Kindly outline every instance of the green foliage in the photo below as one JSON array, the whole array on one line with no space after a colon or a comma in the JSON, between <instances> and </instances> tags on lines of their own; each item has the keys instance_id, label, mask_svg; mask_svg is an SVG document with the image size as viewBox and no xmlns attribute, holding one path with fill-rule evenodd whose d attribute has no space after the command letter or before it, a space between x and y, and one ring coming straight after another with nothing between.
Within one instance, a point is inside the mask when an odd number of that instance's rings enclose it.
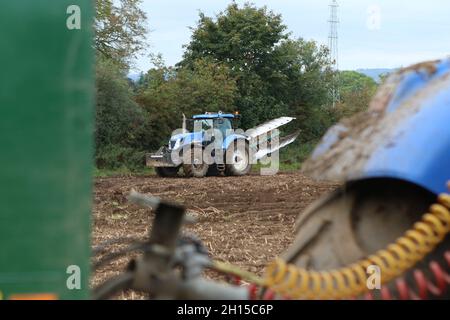
<instances>
[{"instance_id":1,"label":"green foliage","mask_svg":"<svg viewBox=\"0 0 450 320\"><path fill-rule=\"evenodd\" d=\"M218 15L215 20L200 13L200 19L196 28L193 29L192 41L187 46L182 65L189 64L196 60L207 56L222 62L226 61L232 66L235 72L243 75L248 72L253 72L262 73L267 72L271 73L273 70L263 70L268 59L270 60L276 44L282 40L288 38L285 32L286 27L282 22L281 16L268 11L266 7L261 8L257 8L247 3L240 9L236 3L232 3L226 10Z\"/></svg>"},{"instance_id":2,"label":"green foliage","mask_svg":"<svg viewBox=\"0 0 450 320\"><path fill-rule=\"evenodd\" d=\"M135 171L143 168L145 164L145 151L139 151L133 148L114 145L101 146L97 151L96 159L96 166L98 169L127 170Z\"/></svg>"},{"instance_id":3,"label":"green foliage","mask_svg":"<svg viewBox=\"0 0 450 320\"><path fill-rule=\"evenodd\" d=\"M303 113L297 115L298 120L301 124L300 134L299 141L306 143L320 139L326 132L329 128L337 122L338 116L336 110L329 106L322 106L320 107L306 107L302 109Z\"/></svg>"},{"instance_id":4,"label":"green foliage","mask_svg":"<svg viewBox=\"0 0 450 320\"><path fill-rule=\"evenodd\" d=\"M218 14L214 19L201 14L198 24L193 30L192 40L186 47L186 51L182 60L179 65L185 67L192 67L198 59L212 59L228 66L232 75L237 81L238 93L234 102L243 115L242 125L245 129L255 126L269 119L285 115L297 116L303 120L297 122L297 129L305 129L308 125L310 118L316 114L315 109L325 105L329 100L329 82L331 78L331 71L329 67L328 50L324 47L320 47L313 41L306 41L302 39L294 40L290 39L282 20L281 16L269 11L266 7L258 8L250 4L245 4L240 8L237 3L232 3L225 11Z\"/></svg>"},{"instance_id":5,"label":"green foliage","mask_svg":"<svg viewBox=\"0 0 450 320\"><path fill-rule=\"evenodd\" d=\"M340 91L343 96L359 91L363 91L368 89L373 91L377 86L376 82L372 78L360 73L353 71L343 71L339 73L339 81Z\"/></svg>"},{"instance_id":6,"label":"green foliage","mask_svg":"<svg viewBox=\"0 0 450 320\"><path fill-rule=\"evenodd\" d=\"M197 60L206 58L227 65L237 82L238 94L235 100L236 105L243 115L242 125L246 128L251 127L272 116L276 116L286 110L286 104L277 97L278 82L283 76L279 71L278 46L282 40L287 39L286 27L282 22L281 16L269 11L266 7L258 8L247 3L241 8L235 3L231 3L224 12L219 13L215 19L208 17L201 13L197 26L193 30L192 40L186 47L186 51L182 60L179 65L184 67L193 68Z\"/></svg>"},{"instance_id":7,"label":"green foliage","mask_svg":"<svg viewBox=\"0 0 450 320\"><path fill-rule=\"evenodd\" d=\"M113 62L105 60L99 60L97 64L96 73L97 100L96 103L96 120L95 141L97 146L112 145L118 145L132 147L139 147L146 132L146 121L148 114L141 108L137 104L133 99L132 93L126 80L119 68Z\"/></svg>"},{"instance_id":8,"label":"green foliage","mask_svg":"<svg viewBox=\"0 0 450 320\"><path fill-rule=\"evenodd\" d=\"M344 71L339 73L340 98L340 102L337 106L337 118L348 117L361 111L367 110L370 102L378 87L377 83L371 78L355 71Z\"/></svg>"},{"instance_id":9,"label":"green foliage","mask_svg":"<svg viewBox=\"0 0 450 320\"><path fill-rule=\"evenodd\" d=\"M280 168L285 169L300 169L301 163L306 160L306 159L311 153L314 149L318 141L314 140L307 142L302 142L300 139L291 145L285 148L280 151Z\"/></svg>"},{"instance_id":10,"label":"green foliage","mask_svg":"<svg viewBox=\"0 0 450 320\"><path fill-rule=\"evenodd\" d=\"M146 34L147 30L145 26L147 19L146 14L138 7L143 0L121 0L117 1L111 0L96 0L96 14L94 26L95 32L95 47L100 57L112 60L123 67L127 67L130 63L145 47Z\"/></svg>"},{"instance_id":11,"label":"green foliage","mask_svg":"<svg viewBox=\"0 0 450 320\"><path fill-rule=\"evenodd\" d=\"M145 150L147 138L148 113L138 105L134 100L127 81L117 65L110 61L106 60L100 60L97 62L96 75L96 87L97 91L96 114L95 142L96 146L96 165L100 168L117 168L124 166L131 168L135 168L144 164L144 157L141 150Z\"/></svg>"},{"instance_id":12,"label":"green foliage","mask_svg":"<svg viewBox=\"0 0 450 320\"><path fill-rule=\"evenodd\" d=\"M336 120L333 111L330 107L330 87L333 77L333 73L329 64L328 49L322 46L318 46L316 42L299 39L297 40L289 40L283 43L280 47L280 56L284 62L284 66L283 74L285 74L284 84L285 90L279 89L282 98L289 107L288 114L298 118L296 122L287 129L293 130L301 130L299 141L308 142L316 140L324 134L325 132Z\"/></svg>"},{"instance_id":13,"label":"green foliage","mask_svg":"<svg viewBox=\"0 0 450 320\"><path fill-rule=\"evenodd\" d=\"M318 46L315 41L307 41L301 38L296 40L289 40L282 43L279 48L279 58L280 71L283 76L281 80L284 82L285 91L281 87L277 89L291 106L311 105L316 106L322 106L330 103L329 90L333 74L329 62L329 49L323 46Z\"/></svg>"},{"instance_id":14,"label":"green foliage","mask_svg":"<svg viewBox=\"0 0 450 320\"><path fill-rule=\"evenodd\" d=\"M149 146L154 149L158 148L162 143L166 141L174 129L181 128L182 113L188 116L207 111L235 111L234 102L237 90L235 79L230 76L229 68L223 64L212 62L206 59L200 59L194 62L192 68L179 68L178 70L158 64L156 68L150 70L142 81L144 85L140 88L137 98L140 105L148 112L150 122L149 133L151 142Z\"/></svg>"}]
</instances>

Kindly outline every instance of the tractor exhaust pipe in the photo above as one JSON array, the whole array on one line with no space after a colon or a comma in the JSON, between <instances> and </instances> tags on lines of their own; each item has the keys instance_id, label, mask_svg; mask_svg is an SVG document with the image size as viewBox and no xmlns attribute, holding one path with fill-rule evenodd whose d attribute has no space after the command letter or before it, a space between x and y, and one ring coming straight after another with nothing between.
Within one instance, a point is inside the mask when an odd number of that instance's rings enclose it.
<instances>
[{"instance_id":1,"label":"tractor exhaust pipe","mask_svg":"<svg viewBox=\"0 0 450 320\"><path fill-rule=\"evenodd\" d=\"M187 132L186 125L186 117L184 113L181 115L183 116L182 125L182 129L183 133L186 133Z\"/></svg>"}]
</instances>

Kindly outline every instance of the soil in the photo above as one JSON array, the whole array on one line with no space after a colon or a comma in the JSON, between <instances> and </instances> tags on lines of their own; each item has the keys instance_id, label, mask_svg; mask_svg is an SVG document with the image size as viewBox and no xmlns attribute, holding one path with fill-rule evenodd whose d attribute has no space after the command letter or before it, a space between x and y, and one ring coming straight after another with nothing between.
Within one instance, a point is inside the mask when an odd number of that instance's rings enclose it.
<instances>
[{"instance_id":1,"label":"soil","mask_svg":"<svg viewBox=\"0 0 450 320\"><path fill-rule=\"evenodd\" d=\"M145 194L184 204L188 210L188 214L196 218L197 222L193 225L185 227L186 231L199 237L214 259L234 264L244 269L261 275L267 263L282 253L293 241L295 234L294 224L297 217L311 202L338 186L334 183L314 181L296 172L279 174L275 176L211 177L201 179L171 178L161 178L153 176L98 178L94 183L93 228L92 243L94 248L105 242L119 238L143 240L147 237L153 216L152 211L127 203L126 197L132 189ZM123 258L112 262L98 270L92 277L91 285L96 286L108 278L122 271L126 266L132 255L128 255ZM125 247L124 243L111 243L104 252L114 252ZM144 297L133 292L126 292L117 298L127 299ZM217 277L212 273L208 273L208 277Z\"/></svg>"}]
</instances>

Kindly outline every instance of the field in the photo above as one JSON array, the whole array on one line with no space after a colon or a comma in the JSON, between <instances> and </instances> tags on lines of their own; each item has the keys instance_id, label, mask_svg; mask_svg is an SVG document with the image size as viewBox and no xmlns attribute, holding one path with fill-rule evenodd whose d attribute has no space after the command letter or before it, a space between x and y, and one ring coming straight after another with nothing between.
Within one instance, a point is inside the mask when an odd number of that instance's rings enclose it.
<instances>
[{"instance_id":1,"label":"field","mask_svg":"<svg viewBox=\"0 0 450 320\"><path fill-rule=\"evenodd\" d=\"M140 192L184 204L188 209L188 213L198 219L196 224L186 227L186 231L199 237L215 259L235 264L247 270L261 274L265 265L289 246L294 236L294 223L298 215L304 208L321 195L335 188L335 183L315 182L296 172L294 173L282 173L276 176L212 177L201 179L164 179L153 176L140 176L96 178L94 188L93 229L93 246L121 237L129 237L143 239L147 236L152 219L152 212L127 203L126 197L132 188ZM90 283L96 285L123 269L131 256L127 256L98 270ZM107 250L111 252L124 247L120 244L114 244ZM120 298L134 298L129 292Z\"/></svg>"}]
</instances>

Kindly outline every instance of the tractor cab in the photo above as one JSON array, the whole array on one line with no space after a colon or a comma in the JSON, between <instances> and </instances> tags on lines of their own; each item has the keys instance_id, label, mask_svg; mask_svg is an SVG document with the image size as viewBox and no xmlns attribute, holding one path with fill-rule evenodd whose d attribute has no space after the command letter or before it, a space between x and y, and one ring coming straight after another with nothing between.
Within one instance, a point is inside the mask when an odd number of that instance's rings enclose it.
<instances>
[{"instance_id":1,"label":"tractor cab","mask_svg":"<svg viewBox=\"0 0 450 320\"><path fill-rule=\"evenodd\" d=\"M207 113L199 115L194 115L192 119L193 123L193 132L212 130L211 129L219 130L222 134L224 138L230 133L232 129L237 127L237 121L240 117L239 113L230 114L226 114L221 112L215 113L211 113L207 112Z\"/></svg>"}]
</instances>

